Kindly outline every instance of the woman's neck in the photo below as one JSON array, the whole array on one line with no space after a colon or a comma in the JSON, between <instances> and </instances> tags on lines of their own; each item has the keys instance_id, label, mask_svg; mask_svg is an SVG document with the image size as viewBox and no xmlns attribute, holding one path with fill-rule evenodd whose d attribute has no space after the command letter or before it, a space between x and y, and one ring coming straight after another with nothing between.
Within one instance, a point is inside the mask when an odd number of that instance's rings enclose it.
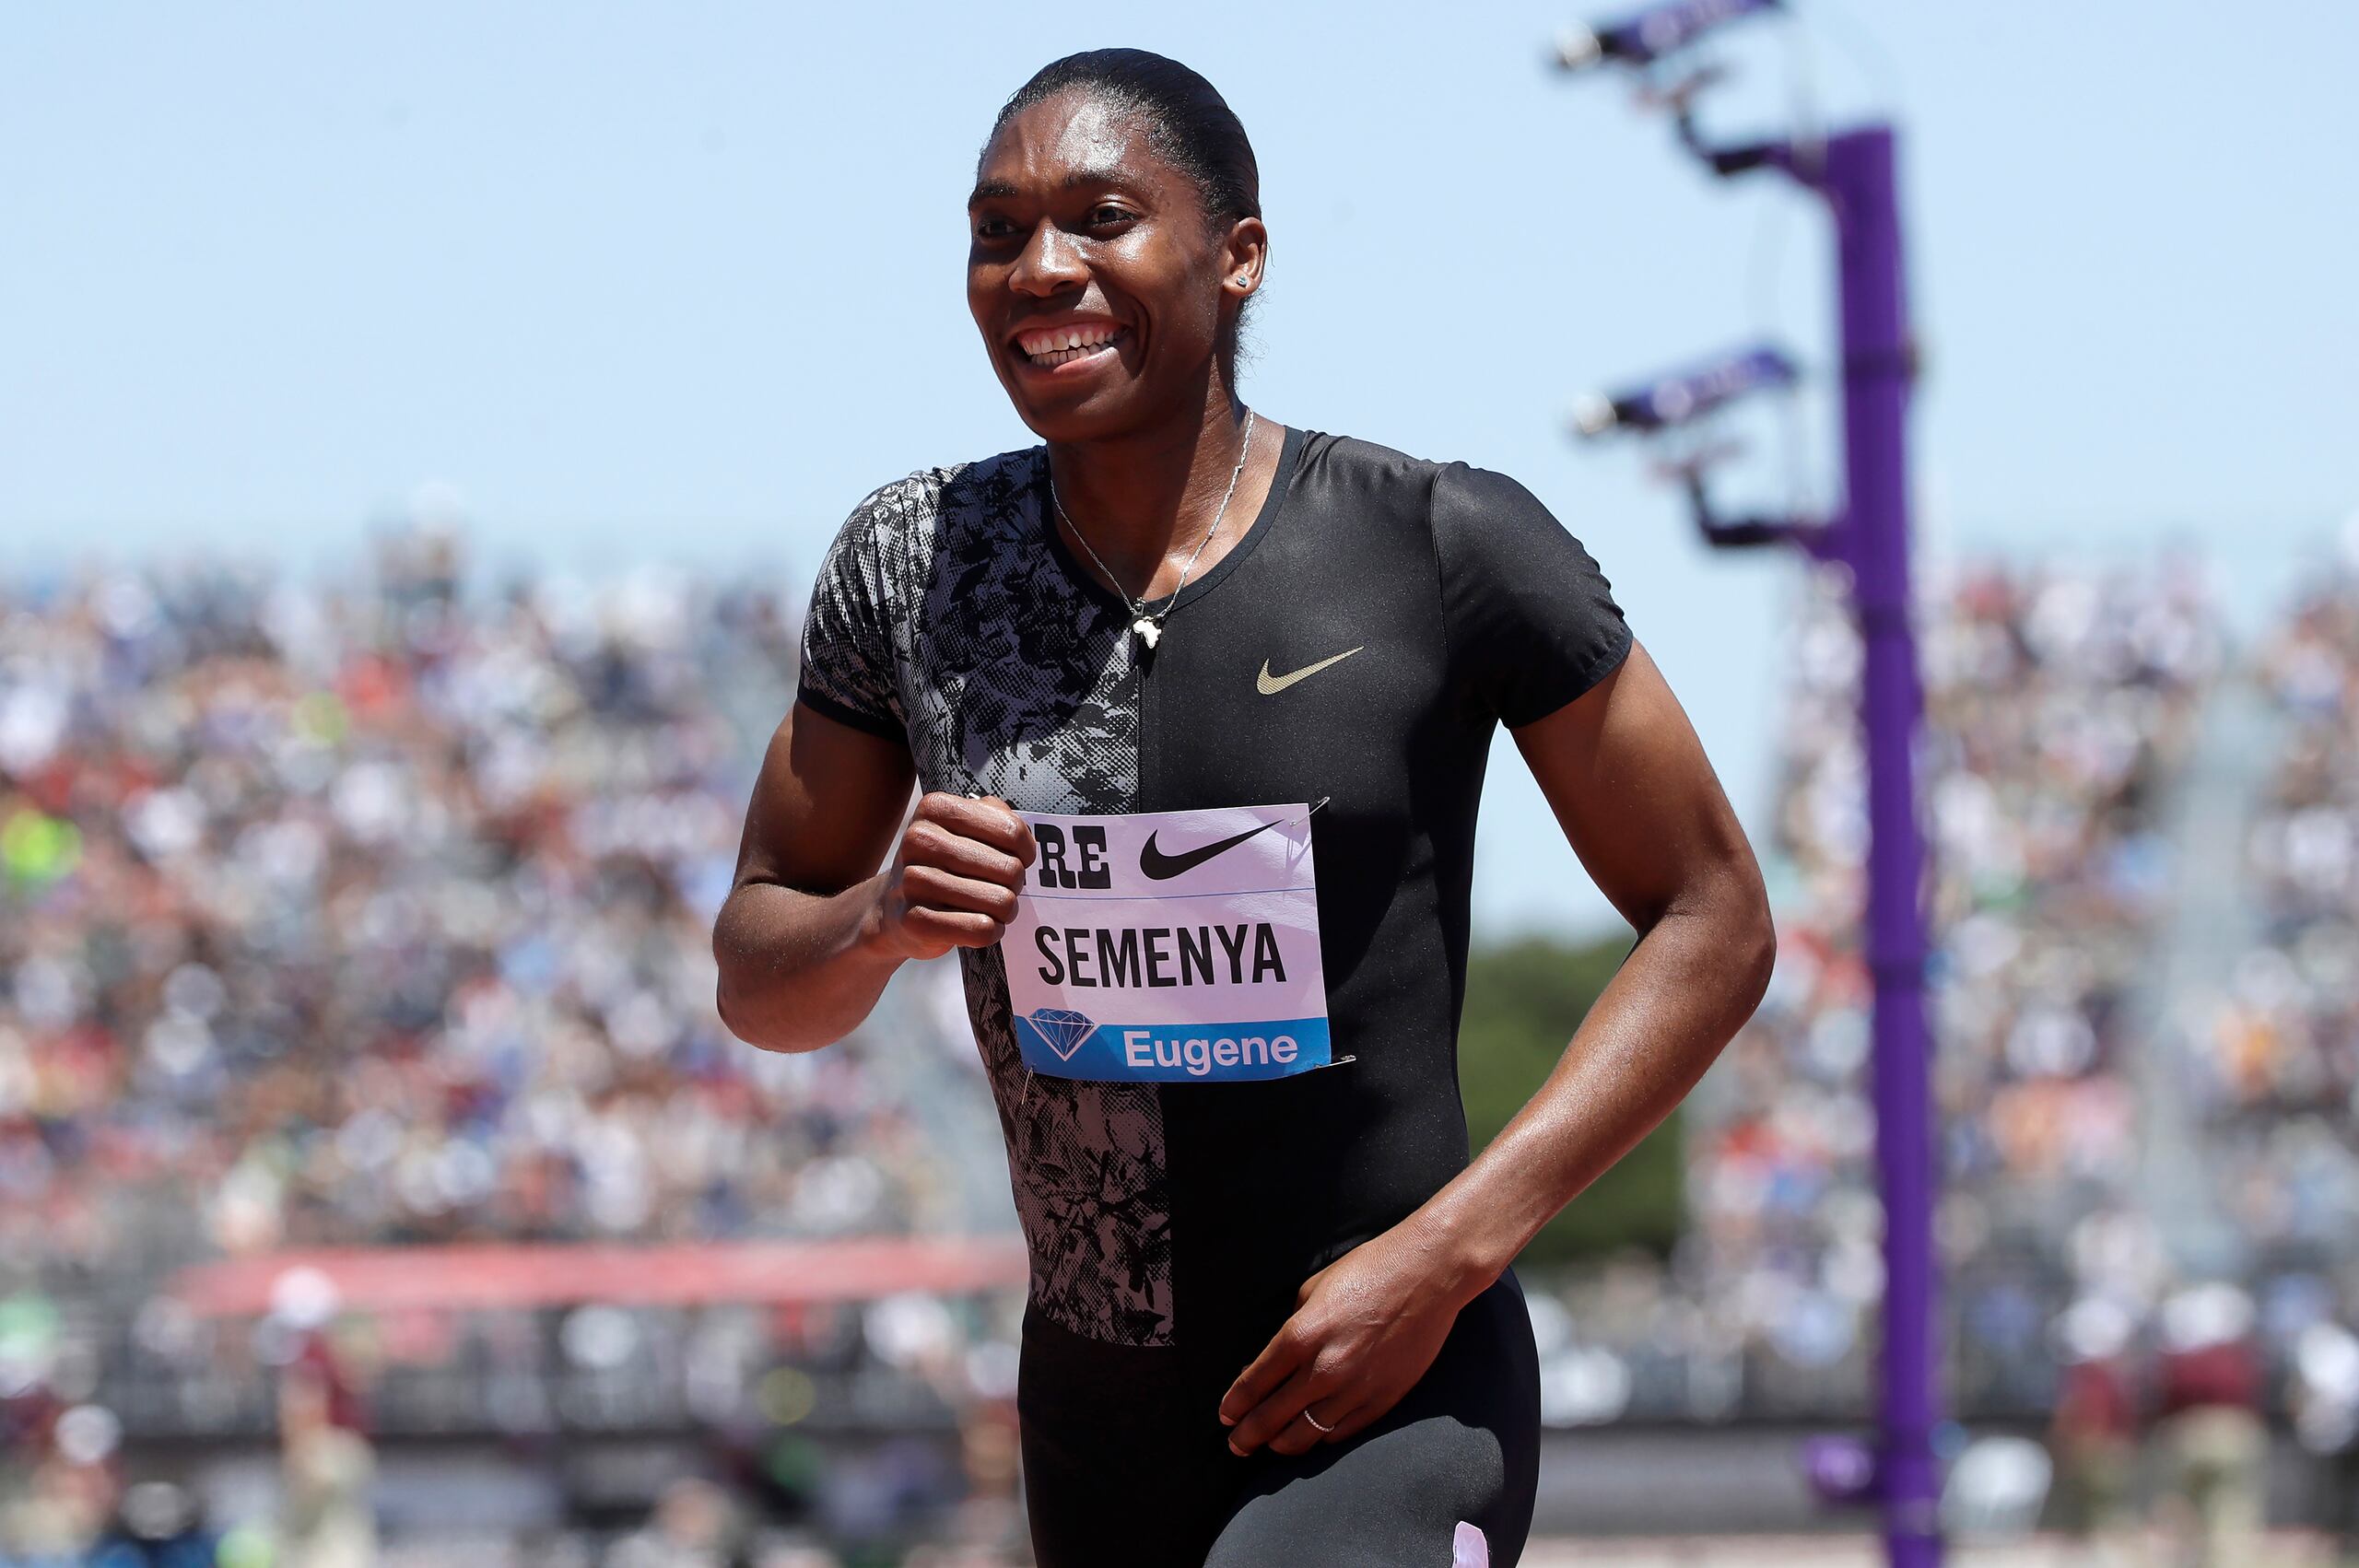
<instances>
[{"instance_id":1,"label":"woman's neck","mask_svg":"<svg viewBox=\"0 0 2359 1568\"><path fill-rule=\"evenodd\" d=\"M1086 563L1092 552L1119 579L1115 586L1126 595L1153 600L1174 591L1181 569L1218 520L1219 533L1196 558L1194 575L1200 575L1241 535L1265 496L1274 463L1260 421L1254 421L1251 453L1242 451L1248 411L1216 383L1209 389L1201 419L1167 424L1146 432L1099 440L1049 444L1052 478L1070 531L1079 531L1087 548L1074 551Z\"/></svg>"}]
</instances>

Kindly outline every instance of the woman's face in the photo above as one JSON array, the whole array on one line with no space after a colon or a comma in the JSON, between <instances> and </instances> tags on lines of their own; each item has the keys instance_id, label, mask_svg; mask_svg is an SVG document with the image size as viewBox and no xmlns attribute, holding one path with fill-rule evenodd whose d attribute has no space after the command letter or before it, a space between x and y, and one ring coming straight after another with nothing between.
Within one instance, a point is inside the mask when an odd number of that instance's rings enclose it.
<instances>
[{"instance_id":1,"label":"woman's face","mask_svg":"<svg viewBox=\"0 0 2359 1568\"><path fill-rule=\"evenodd\" d=\"M1011 118L984 150L969 207L968 302L1003 385L1027 426L1045 439L1079 440L1129 433L1171 419L1201 417L1204 381L1221 338L1225 318L1257 284L1265 240L1260 221L1247 218L1220 233L1207 221L1196 182L1156 153L1137 117L1116 112L1085 91L1074 91L1032 105Z\"/></svg>"}]
</instances>

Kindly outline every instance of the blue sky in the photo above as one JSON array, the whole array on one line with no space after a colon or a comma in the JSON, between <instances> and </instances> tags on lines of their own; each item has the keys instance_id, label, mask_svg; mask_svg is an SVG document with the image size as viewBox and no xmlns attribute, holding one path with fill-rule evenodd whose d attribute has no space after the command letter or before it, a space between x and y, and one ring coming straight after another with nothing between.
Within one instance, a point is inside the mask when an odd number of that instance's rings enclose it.
<instances>
[{"instance_id":1,"label":"blue sky","mask_svg":"<svg viewBox=\"0 0 2359 1568\"><path fill-rule=\"evenodd\" d=\"M1052 7L1038 5L810 7L684 2L668 5L20 6L0 28L0 571L209 549L327 564L429 483L464 496L482 556L598 569L663 559L804 582L828 533L861 494L912 468L1025 445L962 306L963 194L992 111L1035 66L1067 50L1125 41L1176 54L1220 85L1257 142L1274 251L1247 397L1268 416L1504 469L1529 483L1590 545L1690 712L1747 823L1764 826L1790 563L1704 552L1636 451L1572 447L1562 420L1577 391L1769 333L1824 367L1829 315L1825 225L1807 199L1766 181L1715 184L1683 159L1619 79L1549 74L1543 46L1567 11L1535 4ZM1936 557L1987 548L2132 558L2177 538L2202 546L2248 623L2359 509L2359 298L2354 298L2359 9L2345 4L1805 4L1800 28L1743 28L1723 52L1740 74L1714 112L1732 127L1896 111L1902 124L1912 289L1928 369L1914 427L1921 542ZM1477 910L1486 927L1596 925L1606 908L1566 859L1531 852L1555 829L1505 745L1488 798ZM1825 472L1770 440L1745 462L1737 486L1773 498ZM1825 410L1805 399L1800 428L1823 451Z\"/></svg>"}]
</instances>

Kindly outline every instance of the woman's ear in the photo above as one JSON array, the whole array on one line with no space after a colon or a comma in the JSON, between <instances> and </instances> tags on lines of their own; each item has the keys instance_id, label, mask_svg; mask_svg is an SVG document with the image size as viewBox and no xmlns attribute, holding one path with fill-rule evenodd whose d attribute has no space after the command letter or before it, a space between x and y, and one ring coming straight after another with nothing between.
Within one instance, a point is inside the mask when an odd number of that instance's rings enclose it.
<instances>
[{"instance_id":1,"label":"woman's ear","mask_svg":"<svg viewBox=\"0 0 2359 1568\"><path fill-rule=\"evenodd\" d=\"M1228 231L1224 243L1224 287L1244 298L1260 287L1268 255L1268 233L1261 218L1250 216L1238 219Z\"/></svg>"}]
</instances>

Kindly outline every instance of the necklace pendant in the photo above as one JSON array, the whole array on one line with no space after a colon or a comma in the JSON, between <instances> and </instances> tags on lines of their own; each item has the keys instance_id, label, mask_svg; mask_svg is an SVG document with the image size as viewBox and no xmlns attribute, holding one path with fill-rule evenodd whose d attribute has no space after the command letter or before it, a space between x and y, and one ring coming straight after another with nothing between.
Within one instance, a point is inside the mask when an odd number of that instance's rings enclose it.
<instances>
[{"instance_id":1,"label":"necklace pendant","mask_svg":"<svg viewBox=\"0 0 2359 1568\"><path fill-rule=\"evenodd\" d=\"M1133 622L1132 629L1140 638L1145 649L1152 650L1156 647L1160 634L1160 624L1152 617L1143 615Z\"/></svg>"}]
</instances>

